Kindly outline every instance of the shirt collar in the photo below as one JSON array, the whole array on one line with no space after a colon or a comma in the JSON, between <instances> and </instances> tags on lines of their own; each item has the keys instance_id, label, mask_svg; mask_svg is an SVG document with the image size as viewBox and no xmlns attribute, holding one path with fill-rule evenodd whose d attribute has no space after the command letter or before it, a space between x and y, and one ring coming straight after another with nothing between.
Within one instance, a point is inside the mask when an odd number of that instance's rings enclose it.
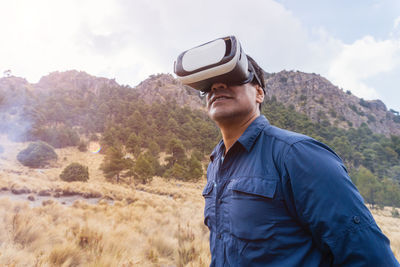
<instances>
[{"instance_id":1,"label":"shirt collar","mask_svg":"<svg viewBox=\"0 0 400 267\"><path fill-rule=\"evenodd\" d=\"M218 151L220 151L222 146L224 146L223 140L220 140L220 141L214 149L210 155L210 160L213 162L218 153Z\"/></svg>"},{"instance_id":2,"label":"shirt collar","mask_svg":"<svg viewBox=\"0 0 400 267\"><path fill-rule=\"evenodd\" d=\"M264 115L261 115L255 119L240 137L237 141L249 152L260 132L268 125L269 125L269 121L266 119Z\"/></svg>"},{"instance_id":3,"label":"shirt collar","mask_svg":"<svg viewBox=\"0 0 400 267\"><path fill-rule=\"evenodd\" d=\"M245 148L247 152L249 152L257 137L262 130L263 129L268 125L269 125L269 121L266 119L264 115L261 115L255 119L248 127L245 131L237 141L238 142ZM223 140L221 140L214 149L210 155L210 160L213 162L218 153L224 145Z\"/></svg>"}]
</instances>

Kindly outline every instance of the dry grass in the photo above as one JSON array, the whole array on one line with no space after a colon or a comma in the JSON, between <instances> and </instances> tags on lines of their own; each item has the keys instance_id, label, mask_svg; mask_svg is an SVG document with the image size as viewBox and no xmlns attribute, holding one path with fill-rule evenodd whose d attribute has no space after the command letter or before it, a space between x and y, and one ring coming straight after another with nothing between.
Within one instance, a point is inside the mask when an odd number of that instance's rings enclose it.
<instances>
[{"instance_id":1,"label":"dry grass","mask_svg":"<svg viewBox=\"0 0 400 267\"><path fill-rule=\"evenodd\" d=\"M385 235L390 239L392 251L393 251L395 256L399 261L400 257L400 218L396 218L392 217L391 210L392 212L392 208L386 207L382 210L378 209L373 209L371 210L377 223ZM399 208L396 209L400 212Z\"/></svg>"},{"instance_id":2,"label":"dry grass","mask_svg":"<svg viewBox=\"0 0 400 267\"><path fill-rule=\"evenodd\" d=\"M87 204L83 201L76 201L73 206L68 207L55 202L51 204L34 208L30 207L27 203L11 201L7 199L0 199L0 209L2 213L1 227L6 230L0 236L0 251L7 247L7 251L0 254L0 265L11 264L33 266L36 261L42 266L86 266L90 263L94 266L132 266L136 264L144 266L177 264L184 267L187 263L192 263L198 266L204 266L208 259L208 236L199 224L192 225L191 222L196 215L186 209L178 209L183 204L162 196L151 196L144 192L137 192L140 199L128 205L125 201L117 202L113 205L104 204L94 205ZM185 222L185 226L181 227L180 222ZM201 215L197 215L197 220L201 220Z\"/></svg>"},{"instance_id":3,"label":"dry grass","mask_svg":"<svg viewBox=\"0 0 400 267\"><path fill-rule=\"evenodd\" d=\"M132 185L120 185L107 183L98 168L102 160L102 155L79 152L76 148L58 149L59 160L58 165L48 169L32 170L21 165L14 159L19 150L27 145L7 143L4 147L6 151L0 155L0 188L16 189L27 188L35 195L42 190L50 190L52 194L56 193L63 194L96 195L115 200L113 206L103 199L96 205L87 204L84 199L76 201L71 206L63 205L55 199L33 208L26 200L21 202L0 197L0 266L197 266L208 266L210 261L208 238L208 230L203 224L203 212L204 203L201 193L205 180L198 183L187 183L173 180L169 181L156 177L147 185L141 185L136 188ZM396 256L400 257L400 219L392 218L389 209L372 211L380 227L391 240L391 245ZM90 179L88 183L77 182L71 183L62 182L58 177L62 169L74 160L89 165Z\"/></svg>"},{"instance_id":4,"label":"dry grass","mask_svg":"<svg viewBox=\"0 0 400 267\"><path fill-rule=\"evenodd\" d=\"M36 207L32 207L27 201L18 201L0 198L0 227L5 230L0 232L0 266L175 266L207 266L209 261L208 242L208 233L201 224L203 203L200 192L203 185L194 183L184 183L176 181L167 182L160 178L155 177L151 184L136 188L132 185L120 185L107 183L98 169L104 155L79 152L76 148L56 149L59 159L56 165L46 169L35 170L22 166L16 159L17 153L28 145L5 142L5 152L0 157L0 188L17 190L28 189L34 197L41 191L47 191L54 195L91 195L115 200L112 206L102 199L97 205L91 205L82 200L75 201L72 206L63 205L56 199L50 200ZM83 163L89 167L90 179L88 183L77 182L67 183L60 180L58 176L64 167L75 161Z\"/></svg>"}]
</instances>

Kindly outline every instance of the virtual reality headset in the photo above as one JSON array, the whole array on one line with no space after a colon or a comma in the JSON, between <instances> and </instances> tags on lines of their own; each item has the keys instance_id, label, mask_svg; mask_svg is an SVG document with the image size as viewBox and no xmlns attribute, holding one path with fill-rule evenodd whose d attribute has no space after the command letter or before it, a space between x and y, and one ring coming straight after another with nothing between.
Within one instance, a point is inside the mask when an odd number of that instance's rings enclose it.
<instances>
[{"instance_id":1,"label":"virtual reality headset","mask_svg":"<svg viewBox=\"0 0 400 267\"><path fill-rule=\"evenodd\" d=\"M239 42L235 36L228 36L211 41L183 52L178 57L174 64L174 71L178 78L182 83L200 91L206 93L210 91L213 83L224 83L228 85L239 85L249 83L255 79L262 88L262 84L253 67L243 50Z\"/></svg>"}]
</instances>

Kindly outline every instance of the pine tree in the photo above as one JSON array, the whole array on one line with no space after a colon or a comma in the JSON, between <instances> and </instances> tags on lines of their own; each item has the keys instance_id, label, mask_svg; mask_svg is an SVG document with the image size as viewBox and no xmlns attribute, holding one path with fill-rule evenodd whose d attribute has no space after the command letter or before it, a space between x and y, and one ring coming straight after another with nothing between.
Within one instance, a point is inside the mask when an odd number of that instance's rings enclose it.
<instances>
[{"instance_id":1,"label":"pine tree","mask_svg":"<svg viewBox=\"0 0 400 267\"><path fill-rule=\"evenodd\" d=\"M142 130L145 125L144 122L143 117L140 113L139 111L135 111L128 119L128 125L133 132L137 134Z\"/></svg>"},{"instance_id":2,"label":"pine tree","mask_svg":"<svg viewBox=\"0 0 400 267\"><path fill-rule=\"evenodd\" d=\"M126 148L128 152L134 154L134 155L138 155L140 153L141 141L138 136L134 133L132 133L129 137L127 142L126 144Z\"/></svg>"},{"instance_id":3,"label":"pine tree","mask_svg":"<svg viewBox=\"0 0 400 267\"><path fill-rule=\"evenodd\" d=\"M121 148L111 147L110 146L107 150L106 155L102 164L100 168L103 172L105 176L108 180L112 180L115 178L117 183L119 183L120 179L120 173L124 170L128 169L129 165L127 161L124 157L124 155Z\"/></svg>"},{"instance_id":4,"label":"pine tree","mask_svg":"<svg viewBox=\"0 0 400 267\"><path fill-rule=\"evenodd\" d=\"M151 141L149 145L149 151L154 157L158 158L160 152L160 148L158 144L155 141Z\"/></svg>"},{"instance_id":5,"label":"pine tree","mask_svg":"<svg viewBox=\"0 0 400 267\"><path fill-rule=\"evenodd\" d=\"M378 196L380 196L380 191L382 190L382 186L375 175L370 171L364 167L360 167L354 178L356 182L358 188L360 192L364 198L366 202L371 204L372 205L373 205L380 202Z\"/></svg>"},{"instance_id":6,"label":"pine tree","mask_svg":"<svg viewBox=\"0 0 400 267\"><path fill-rule=\"evenodd\" d=\"M188 173L188 169L184 166L176 162L173 166L166 171L164 175L167 178L173 178L182 180L186 180Z\"/></svg>"},{"instance_id":7,"label":"pine tree","mask_svg":"<svg viewBox=\"0 0 400 267\"><path fill-rule=\"evenodd\" d=\"M187 177L192 180L196 180L202 177L203 173L203 171L201 163L193 154L188 162L188 173Z\"/></svg>"},{"instance_id":8,"label":"pine tree","mask_svg":"<svg viewBox=\"0 0 400 267\"><path fill-rule=\"evenodd\" d=\"M146 183L150 181L153 176L155 172L154 168L151 163L147 160L145 155L141 154L136 161L134 167L135 179L136 179L142 183Z\"/></svg>"},{"instance_id":9,"label":"pine tree","mask_svg":"<svg viewBox=\"0 0 400 267\"><path fill-rule=\"evenodd\" d=\"M166 159L169 161L169 166L173 166L176 162L177 163L183 164L186 159L185 150L183 145L181 141L177 139L171 139L167 146L168 152L172 154L172 156Z\"/></svg>"}]
</instances>

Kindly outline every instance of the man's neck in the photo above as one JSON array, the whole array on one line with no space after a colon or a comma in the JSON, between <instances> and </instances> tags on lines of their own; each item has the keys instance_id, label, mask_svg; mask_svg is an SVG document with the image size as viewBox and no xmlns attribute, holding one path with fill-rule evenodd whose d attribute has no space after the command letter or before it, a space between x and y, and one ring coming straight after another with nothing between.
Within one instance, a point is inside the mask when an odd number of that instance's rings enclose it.
<instances>
[{"instance_id":1,"label":"man's neck","mask_svg":"<svg viewBox=\"0 0 400 267\"><path fill-rule=\"evenodd\" d=\"M223 124L219 123L218 125L221 131L222 136L225 147L225 155L228 151L233 145L240 137L245 131L248 127L260 114L258 113L244 120L234 124L233 123L227 124Z\"/></svg>"}]
</instances>

